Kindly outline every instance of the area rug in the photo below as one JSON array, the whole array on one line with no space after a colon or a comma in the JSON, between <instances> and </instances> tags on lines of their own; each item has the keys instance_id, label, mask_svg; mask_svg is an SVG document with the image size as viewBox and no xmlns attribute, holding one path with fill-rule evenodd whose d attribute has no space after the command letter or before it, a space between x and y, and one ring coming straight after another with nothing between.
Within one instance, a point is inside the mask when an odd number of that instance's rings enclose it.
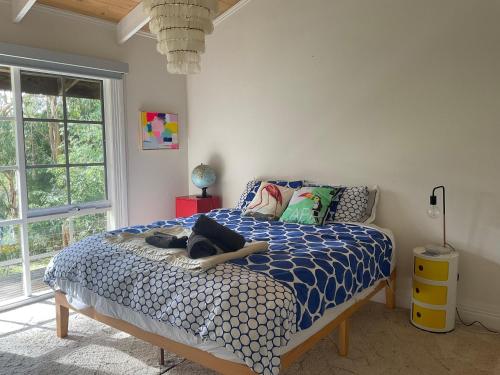
<instances>
[{"instance_id":1,"label":"area rug","mask_svg":"<svg viewBox=\"0 0 500 375\"><path fill-rule=\"evenodd\" d=\"M408 311L403 309L387 310L383 304L369 303L352 317L351 328L350 352L346 358L338 357L335 332L321 341L299 361L283 372L282 375L332 375L363 374L376 375L427 374L437 375L444 374L473 375L500 374L500 338L475 327L468 328L460 326L450 334L433 334L421 331L410 325L408 321ZM211 375L216 373L191 362L167 353L165 366L158 365L159 351L154 346L80 315L72 313L70 317L68 339L58 339L55 333L55 309L53 300L47 300L0 314L0 374L67 374L82 375L86 374L147 375L151 374L186 375Z\"/></svg>"}]
</instances>

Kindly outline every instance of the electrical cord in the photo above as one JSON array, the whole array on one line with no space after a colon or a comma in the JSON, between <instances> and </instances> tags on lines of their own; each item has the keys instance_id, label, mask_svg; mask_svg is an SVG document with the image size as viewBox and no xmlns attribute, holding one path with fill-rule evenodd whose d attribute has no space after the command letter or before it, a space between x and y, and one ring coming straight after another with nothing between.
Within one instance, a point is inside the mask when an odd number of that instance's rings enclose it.
<instances>
[{"instance_id":1,"label":"electrical cord","mask_svg":"<svg viewBox=\"0 0 500 375\"><path fill-rule=\"evenodd\" d=\"M456 308L456 313L458 318L462 325L469 327L474 325L477 324L487 331L494 334L500 334L500 332L494 330L489 328L486 326L481 322L476 320L472 322L468 323L464 322L459 312L458 308ZM446 243L445 246L448 247L454 251L456 251L455 247L449 243Z\"/></svg>"},{"instance_id":2,"label":"electrical cord","mask_svg":"<svg viewBox=\"0 0 500 375\"><path fill-rule=\"evenodd\" d=\"M479 321L476 321L478 320L469 323L465 323L461 317L459 312L457 307L456 309L457 316L461 324L462 324L467 327L474 326L472 325L478 324L484 329L491 333L496 334L500 334L500 332L493 330L489 328Z\"/></svg>"},{"instance_id":3,"label":"electrical cord","mask_svg":"<svg viewBox=\"0 0 500 375\"><path fill-rule=\"evenodd\" d=\"M445 247L447 247L454 251L456 251L455 247L451 245L451 244L447 242L446 244L445 242Z\"/></svg>"}]
</instances>

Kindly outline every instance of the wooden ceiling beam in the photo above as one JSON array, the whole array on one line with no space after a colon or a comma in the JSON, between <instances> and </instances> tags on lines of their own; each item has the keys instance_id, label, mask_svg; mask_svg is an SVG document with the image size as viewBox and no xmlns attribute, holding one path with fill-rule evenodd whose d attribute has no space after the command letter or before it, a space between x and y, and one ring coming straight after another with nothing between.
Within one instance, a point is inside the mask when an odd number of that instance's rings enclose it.
<instances>
[{"instance_id":1,"label":"wooden ceiling beam","mask_svg":"<svg viewBox=\"0 0 500 375\"><path fill-rule=\"evenodd\" d=\"M12 0L12 16L13 22L18 23L22 21L22 20L33 6L36 2L36 0Z\"/></svg>"},{"instance_id":2,"label":"wooden ceiling beam","mask_svg":"<svg viewBox=\"0 0 500 375\"><path fill-rule=\"evenodd\" d=\"M142 2L141 2L117 24L117 39L119 44L123 44L139 31L150 21L150 17L146 15Z\"/></svg>"}]
</instances>

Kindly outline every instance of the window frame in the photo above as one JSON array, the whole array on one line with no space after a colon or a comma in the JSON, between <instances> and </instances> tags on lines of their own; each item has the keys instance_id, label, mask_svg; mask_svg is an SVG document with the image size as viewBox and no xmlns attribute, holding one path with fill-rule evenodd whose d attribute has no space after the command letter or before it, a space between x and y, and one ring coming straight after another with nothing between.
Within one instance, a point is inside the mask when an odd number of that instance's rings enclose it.
<instances>
[{"instance_id":1,"label":"window frame","mask_svg":"<svg viewBox=\"0 0 500 375\"><path fill-rule=\"evenodd\" d=\"M114 79L56 72L37 69L25 68L3 65L10 69L11 83L11 88L13 99L13 117L3 118L15 122L16 166L0 166L0 170L16 170L16 175L18 198L18 217L14 219L0 219L0 227L11 226L20 226L20 232L19 242L21 249L21 258L11 259L0 262L0 267L18 264L22 264L23 271L22 276L24 296L15 299L11 301L0 303L0 311L10 307L47 297L53 294L51 290L40 293L32 293L30 262L35 260L54 256L58 251L30 256L28 236L28 224L42 221L83 216L103 213L107 213L107 230L112 230L119 227L128 225L128 209L127 204L125 135L124 116L123 83L122 79ZM89 123L102 125L104 163L80 163L68 164L69 158L68 140L65 136L66 165L67 172L71 166L85 166L95 164L104 167L105 191L105 200L40 209L28 209L28 200L26 174L29 169L26 164L24 129L24 123L21 81L21 71L25 71L68 78L77 78L101 82L101 121L88 121L68 120L65 112L64 117L65 135L68 135L67 124L72 123L84 124ZM64 100L63 109L66 113L66 104ZM65 89L62 94L66 96Z\"/></svg>"},{"instance_id":2,"label":"window frame","mask_svg":"<svg viewBox=\"0 0 500 375\"><path fill-rule=\"evenodd\" d=\"M28 165L26 162L26 173L30 170L54 168L64 168L66 181L66 198L68 204L64 205L47 208L29 208L29 199L28 202L28 218L35 217L72 212L77 212L83 209L96 209L110 207L108 184L108 170L106 140L106 126L105 111L106 101L104 97L104 80L95 78L70 76L66 74L58 74L35 71L27 69L20 69L20 76L25 72L61 79L62 95L62 118L58 119L40 118L24 117L24 112L22 112L23 132L23 136L25 140L25 123L58 123L63 125L64 135L65 163L44 164ZM100 84L101 107L101 121L76 120L70 119L68 115L66 87L66 80L73 80L74 78L95 82ZM69 136L69 124L82 124L97 125L101 126L103 154L103 162L91 163L70 163ZM72 167L94 167L92 166L104 167L104 199L97 201L73 204L72 201L71 182L70 171ZM22 110L22 96L21 98L21 112Z\"/></svg>"},{"instance_id":3,"label":"window frame","mask_svg":"<svg viewBox=\"0 0 500 375\"><path fill-rule=\"evenodd\" d=\"M0 172L6 172L13 171L16 175L16 188L19 194L19 183L18 179L19 171L19 166L17 158L17 127L16 120L14 91L13 84L13 80L12 67L8 67L10 74L12 101L13 107L11 111L11 116L0 116L0 121L12 122L14 126L14 133L16 145L16 157L15 164L7 165L0 165ZM18 194L17 218L8 219L2 220L0 217L0 223L10 221L16 222L17 220L20 224L20 215L19 196Z\"/></svg>"}]
</instances>

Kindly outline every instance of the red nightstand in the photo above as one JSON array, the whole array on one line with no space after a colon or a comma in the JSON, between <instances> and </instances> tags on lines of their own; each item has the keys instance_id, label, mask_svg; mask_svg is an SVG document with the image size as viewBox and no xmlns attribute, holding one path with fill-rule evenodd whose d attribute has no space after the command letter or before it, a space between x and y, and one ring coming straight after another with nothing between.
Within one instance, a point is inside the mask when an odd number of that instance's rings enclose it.
<instances>
[{"instance_id":1,"label":"red nightstand","mask_svg":"<svg viewBox=\"0 0 500 375\"><path fill-rule=\"evenodd\" d=\"M221 208L221 201L220 197L214 196L209 197L205 198L198 197L193 195L194 196L186 196L176 197L176 217L187 217L197 213L204 213L208 212L213 209Z\"/></svg>"}]
</instances>

